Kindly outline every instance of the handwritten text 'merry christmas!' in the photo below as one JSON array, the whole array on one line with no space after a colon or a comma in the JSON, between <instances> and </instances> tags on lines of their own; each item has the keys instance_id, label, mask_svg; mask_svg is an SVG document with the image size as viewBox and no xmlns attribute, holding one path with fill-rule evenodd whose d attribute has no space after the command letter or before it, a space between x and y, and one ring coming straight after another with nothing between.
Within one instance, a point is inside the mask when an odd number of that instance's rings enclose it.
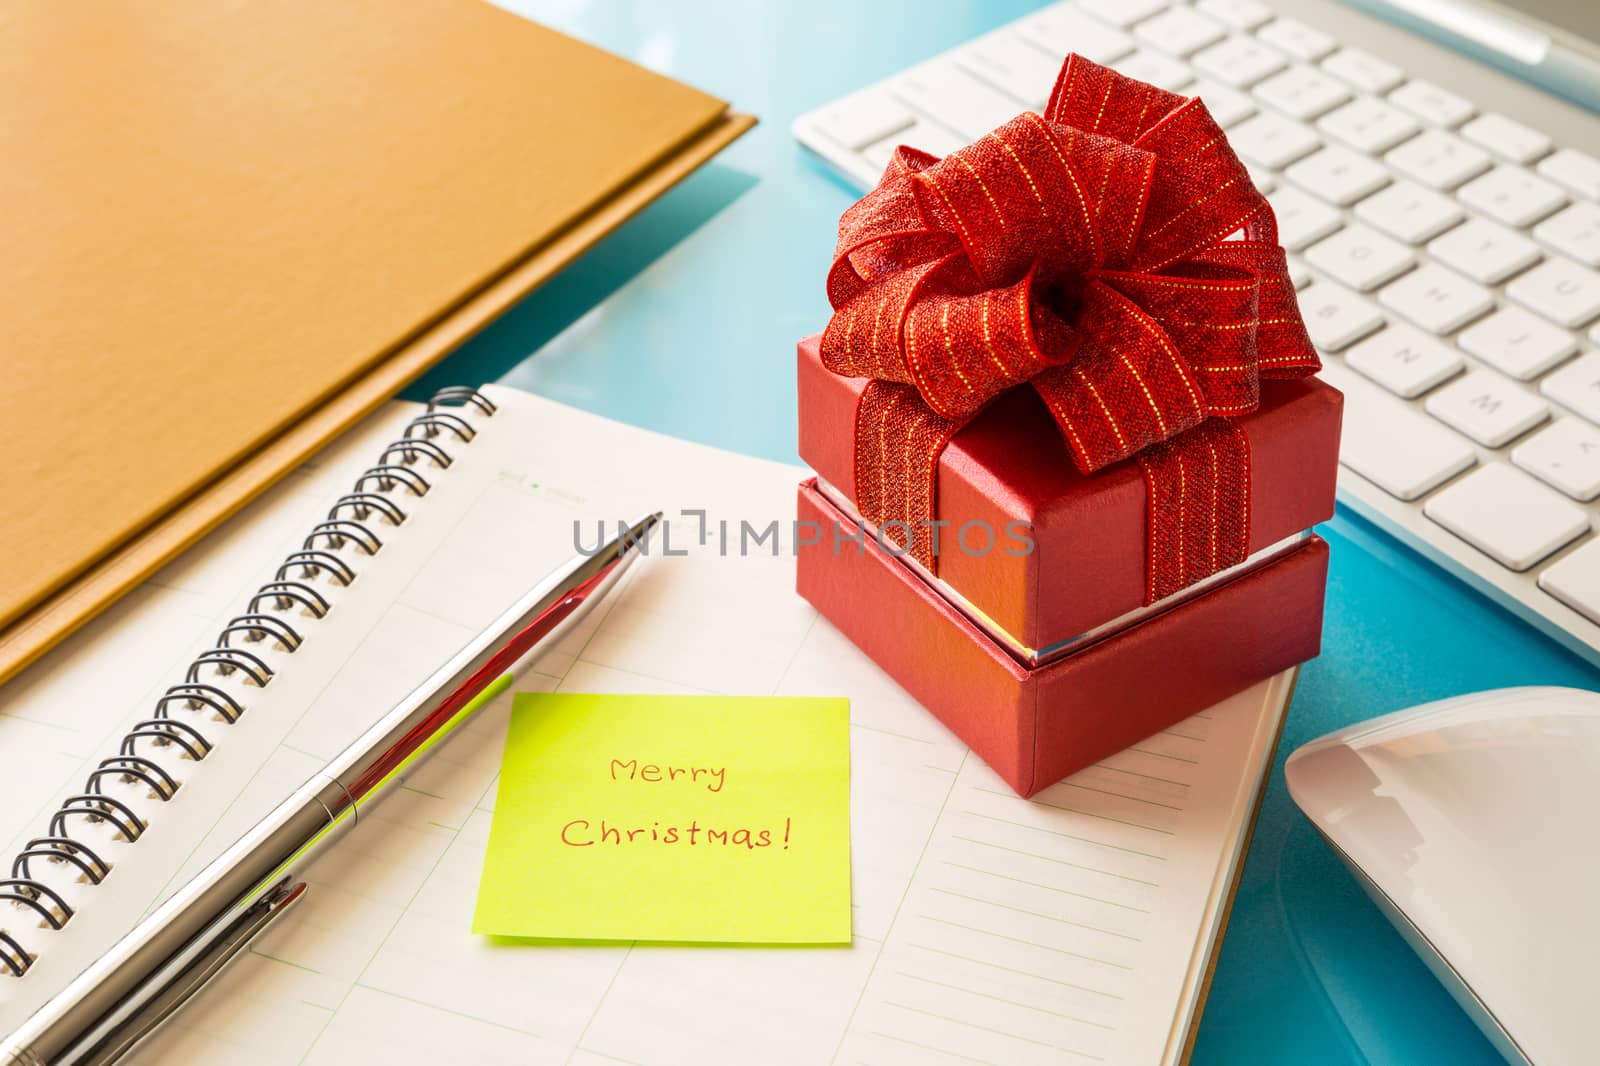
<instances>
[{"instance_id":1,"label":"handwritten text 'merry christmas!'","mask_svg":"<svg viewBox=\"0 0 1600 1066\"><path fill-rule=\"evenodd\" d=\"M641 845L729 848L741 847L750 851L777 846L789 850L792 833L792 818L785 817L782 829L745 826L705 825L692 818L687 825L664 825L658 820L646 825L616 825L605 820L575 819L564 824L559 832L562 843L570 847ZM612 758L608 768L609 779L622 785L702 789L708 793L721 793L727 785L726 767L703 767L662 765Z\"/></svg>"}]
</instances>

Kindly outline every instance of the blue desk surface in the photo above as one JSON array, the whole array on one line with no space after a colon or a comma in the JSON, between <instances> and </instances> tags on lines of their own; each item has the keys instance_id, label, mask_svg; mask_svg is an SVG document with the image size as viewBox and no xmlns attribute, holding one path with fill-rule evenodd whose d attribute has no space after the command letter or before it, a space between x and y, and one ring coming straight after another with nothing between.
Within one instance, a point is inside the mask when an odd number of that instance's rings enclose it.
<instances>
[{"instance_id":1,"label":"blue desk surface","mask_svg":"<svg viewBox=\"0 0 1600 1066\"><path fill-rule=\"evenodd\" d=\"M408 393L422 398L438 385L498 380L620 420L753 455L795 462L794 342L827 322L823 283L838 215L857 195L808 157L788 133L794 116L1038 7L1024 0L875 4L852 0L759 3L745 0L666 4L569 0L508 0L507 6L733 101L762 118L760 126L430 373ZM1193 1059L1196 1066L1245 1063L1346 1064L1495 1063L1500 1059L1360 891L1295 809L1283 785L1281 758L1301 743L1348 722L1433 699L1483 688L1530 683L1600 687L1598 673L1343 509L1321 532L1333 547L1323 654L1303 670L1205 1010Z\"/></svg>"}]
</instances>

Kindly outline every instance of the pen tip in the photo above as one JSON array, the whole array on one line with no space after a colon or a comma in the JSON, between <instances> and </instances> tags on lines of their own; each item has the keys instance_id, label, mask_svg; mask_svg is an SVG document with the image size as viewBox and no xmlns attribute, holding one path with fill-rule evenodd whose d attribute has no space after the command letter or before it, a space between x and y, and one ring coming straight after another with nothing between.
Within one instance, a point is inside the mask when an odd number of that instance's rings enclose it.
<instances>
[{"instance_id":1,"label":"pen tip","mask_svg":"<svg viewBox=\"0 0 1600 1066\"><path fill-rule=\"evenodd\" d=\"M642 544L654 528L662 523L664 519L664 513L659 511L649 513L635 521L625 537L620 538L625 547Z\"/></svg>"}]
</instances>

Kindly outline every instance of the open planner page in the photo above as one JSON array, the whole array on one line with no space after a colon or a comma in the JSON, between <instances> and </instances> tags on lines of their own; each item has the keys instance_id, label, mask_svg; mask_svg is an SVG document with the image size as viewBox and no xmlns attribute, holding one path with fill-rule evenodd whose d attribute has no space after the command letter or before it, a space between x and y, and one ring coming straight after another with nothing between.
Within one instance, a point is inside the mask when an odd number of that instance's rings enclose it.
<instances>
[{"instance_id":1,"label":"open planner page","mask_svg":"<svg viewBox=\"0 0 1600 1066\"><path fill-rule=\"evenodd\" d=\"M209 726L215 745L131 844L106 825L74 824L114 867L101 883L73 886L74 916L61 931L26 929L38 958L22 978L0 973L0 1031L8 1031L554 566L597 539L596 525L665 510L672 554L659 536L621 585L519 683L523 690L848 696L850 700L854 941L842 949L501 943L469 933L510 699L503 695L316 862L304 901L134 1056L144 1063L874 1063L1153 1063L1179 1060L1291 681L1275 678L1024 801L796 595L791 550L798 468L733 455L623 426L518 391L492 386L493 418L466 413L478 430L443 470L418 465L432 483L399 527L372 526L385 543L348 587L318 583L332 605L325 618L294 617L305 641L297 652L250 644L276 672L235 723ZM0 840L22 849L187 668L421 408L396 403L267 495L0 692ZM1 902L0 929L39 924ZM781 543L740 534L776 523ZM569 892L563 883L528 883L526 892Z\"/></svg>"}]
</instances>

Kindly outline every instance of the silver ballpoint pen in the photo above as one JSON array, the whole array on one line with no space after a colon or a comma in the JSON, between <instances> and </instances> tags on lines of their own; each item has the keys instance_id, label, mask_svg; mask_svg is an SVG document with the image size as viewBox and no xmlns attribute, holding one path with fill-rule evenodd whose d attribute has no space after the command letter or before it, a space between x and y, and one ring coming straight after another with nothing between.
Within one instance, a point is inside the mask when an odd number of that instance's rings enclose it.
<instances>
[{"instance_id":1,"label":"silver ballpoint pen","mask_svg":"<svg viewBox=\"0 0 1600 1066\"><path fill-rule=\"evenodd\" d=\"M641 550L662 515L658 512L639 520L593 554L580 554L521 598L313 777L134 928L0 1044L0 1066L47 1066L114 1063L152 1032L306 892L303 870L322 848L354 827L361 813L387 793L411 767L513 681L516 671L545 649L612 586Z\"/></svg>"}]
</instances>

